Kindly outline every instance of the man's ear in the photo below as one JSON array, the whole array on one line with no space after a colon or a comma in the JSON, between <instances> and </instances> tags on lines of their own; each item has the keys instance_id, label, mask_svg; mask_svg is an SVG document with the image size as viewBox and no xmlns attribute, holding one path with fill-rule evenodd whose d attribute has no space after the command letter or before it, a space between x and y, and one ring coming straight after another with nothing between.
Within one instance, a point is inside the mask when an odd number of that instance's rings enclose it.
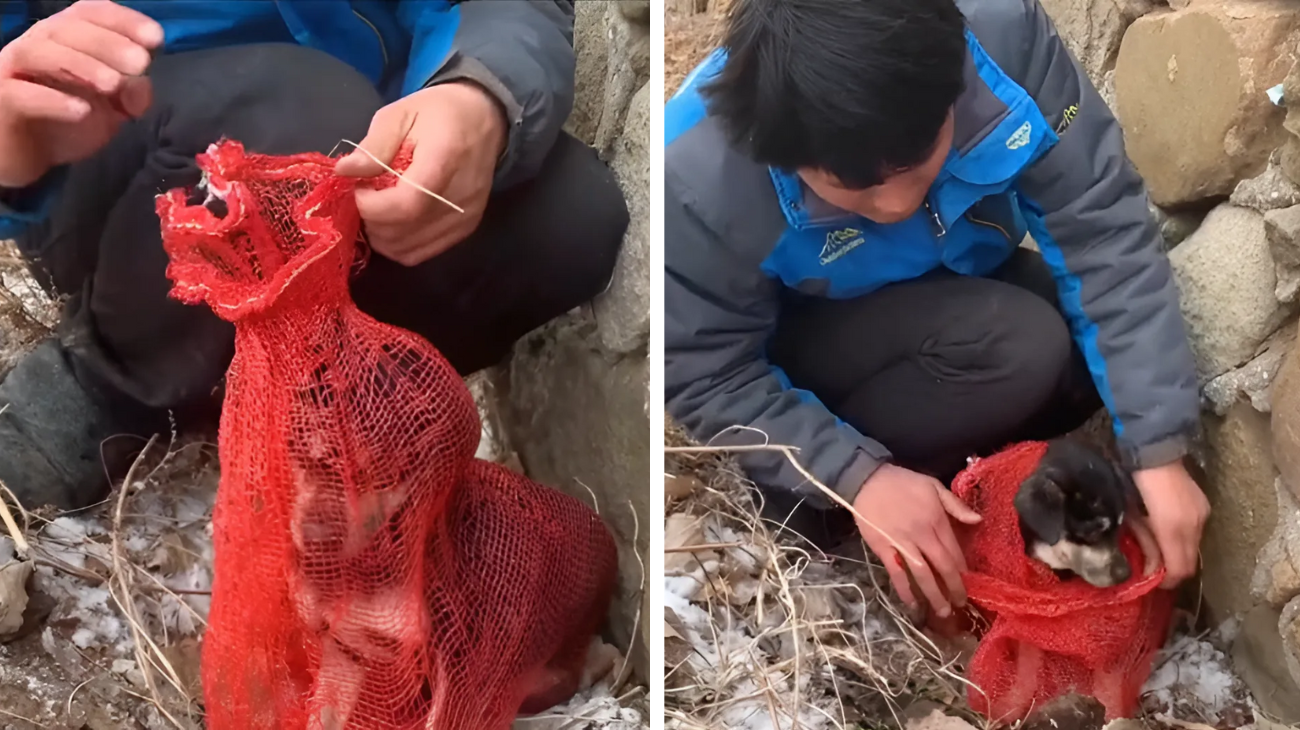
<instances>
[{"instance_id":1,"label":"man's ear","mask_svg":"<svg viewBox=\"0 0 1300 730\"><path fill-rule=\"evenodd\" d=\"M1048 544L1055 544L1060 540L1064 531L1064 493L1058 484L1046 473L1036 472L1023 482L1014 500L1014 505L1020 517L1041 540Z\"/></svg>"},{"instance_id":2,"label":"man's ear","mask_svg":"<svg viewBox=\"0 0 1300 730\"><path fill-rule=\"evenodd\" d=\"M1143 498L1134 481L1130 472L1122 466L1117 464L1112 464L1112 467L1116 473L1118 479L1123 486L1124 495L1129 506L1136 506L1141 515L1146 516L1147 510Z\"/></svg>"}]
</instances>

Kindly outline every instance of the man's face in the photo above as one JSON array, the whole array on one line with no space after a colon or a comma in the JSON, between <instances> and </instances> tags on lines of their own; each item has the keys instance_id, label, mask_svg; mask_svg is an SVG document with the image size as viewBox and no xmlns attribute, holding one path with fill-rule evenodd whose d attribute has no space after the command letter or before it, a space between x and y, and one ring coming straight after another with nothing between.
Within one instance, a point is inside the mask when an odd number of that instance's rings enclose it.
<instances>
[{"instance_id":1,"label":"man's face","mask_svg":"<svg viewBox=\"0 0 1300 730\"><path fill-rule=\"evenodd\" d=\"M907 219L922 205L929 190L946 160L951 147L953 135L953 115L950 111L930 156L917 166L892 174L881 184L865 189L850 189L843 187L835 176L819 169L801 168L797 172L808 187L822 199L838 208L859 214L876 223L891 224Z\"/></svg>"}]
</instances>

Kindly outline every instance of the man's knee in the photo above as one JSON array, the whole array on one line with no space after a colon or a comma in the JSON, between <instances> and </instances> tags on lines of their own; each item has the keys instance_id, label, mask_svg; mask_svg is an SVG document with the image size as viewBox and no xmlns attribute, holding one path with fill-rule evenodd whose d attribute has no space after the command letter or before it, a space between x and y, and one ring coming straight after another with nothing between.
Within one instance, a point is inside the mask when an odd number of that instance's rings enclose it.
<instances>
[{"instance_id":1,"label":"man's knee","mask_svg":"<svg viewBox=\"0 0 1300 730\"><path fill-rule=\"evenodd\" d=\"M575 306L601 293L609 284L630 219L628 205L614 175L591 148L567 134L562 133L535 183L539 208L536 215L550 218L553 222L545 227L549 233L538 243L546 249L546 264L554 267L555 275L563 279L563 289L574 299L569 306Z\"/></svg>"},{"instance_id":2,"label":"man's knee","mask_svg":"<svg viewBox=\"0 0 1300 730\"><path fill-rule=\"evenodd\" d=\"M988 348L978 356L982 364L994 365L1001 379L1028 393L1041 393L1044 398L1051 394L1071 364L1072 340L1068 325L1054 305L1031 291L1008 285L989 292L989 316L984 325L988 334L986 342L980 349Z\"/></svg>"},{"instance_id":3,"label":"man's knee","mask_svg":"<svg viewBox=\"0 0 1300 730\"><path fill-rule=\"evenodd\" d=\"M252 151L267 154L290 154L313 151L329 153L344 138L358 141L365 135L372 117L383 104L381 96L364 76L347 64L323 52L290 44L263 44L210 49L163 56L157 60L151 73L155 95L154 116L165 142L182 154L201 151L223 136L242 142Z\"/></svg>"}]
</instances>

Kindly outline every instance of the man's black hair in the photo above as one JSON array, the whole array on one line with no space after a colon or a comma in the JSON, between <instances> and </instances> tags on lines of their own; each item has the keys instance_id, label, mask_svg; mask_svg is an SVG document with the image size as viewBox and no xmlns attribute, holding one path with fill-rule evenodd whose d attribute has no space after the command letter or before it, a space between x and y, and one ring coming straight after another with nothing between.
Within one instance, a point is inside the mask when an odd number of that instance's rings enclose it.
<instances>
[{"instance_id":1,"label":"man's black hair","mask_svg":"<svg viewBox=\"0 0 1300 730\"><path fill-rule=\"evenodd\" d=\"M929 157L950 109L962 91L966 52L964 18L952 0L740 0L734 9L723 44L729 56L720 74L703 89L712 114L719 118L733 141L759 162L783 169L817 168L837 176L843 185L860 190L880 183L892 172L915 166Z\"/></svg>"}]
</instances>

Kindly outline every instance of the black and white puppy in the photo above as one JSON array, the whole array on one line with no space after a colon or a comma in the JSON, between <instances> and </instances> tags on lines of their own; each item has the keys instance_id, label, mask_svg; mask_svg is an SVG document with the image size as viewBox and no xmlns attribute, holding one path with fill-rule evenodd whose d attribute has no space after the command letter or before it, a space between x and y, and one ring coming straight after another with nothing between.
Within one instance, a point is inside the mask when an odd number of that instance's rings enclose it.
<instances>
[{"instance_id":1,"label":"black and white puppy","mask_svg":"<svg viewBox=\"0 0 1300 730\"><path fill-rule=\"evenodd\" d=\"M1092 447L1071 439L1060 438L1051 441L1037 468L1020 486L1014 502L1028 555L1045 563L1060 574L1065 571L1072 572L1094 586L1107 587L1122 583L1132 575L1132 568L1119 548L1119 530L1130 504L1145 514L1145 508L1129 473Z\"/></svg>"}]
</instances>

